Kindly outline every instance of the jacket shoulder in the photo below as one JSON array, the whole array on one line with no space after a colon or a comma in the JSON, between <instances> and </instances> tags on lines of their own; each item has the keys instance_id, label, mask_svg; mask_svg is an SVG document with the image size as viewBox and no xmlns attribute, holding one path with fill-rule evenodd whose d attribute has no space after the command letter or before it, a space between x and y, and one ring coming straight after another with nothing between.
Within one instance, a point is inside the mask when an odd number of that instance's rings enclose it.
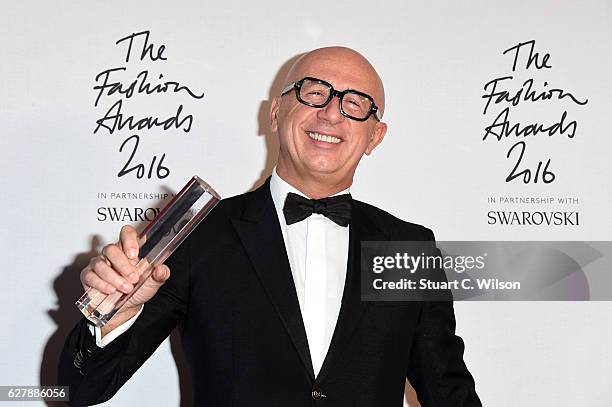
<instances>
[{"instance_id":1,"label":"jacket shoulder","mask_svg":"<svg viewBox=\"0 0 612 407\"><path fill-rule=\"evenodd\" d=\"M239 219L249 221L261 219L270 208L274 209L272 198L270 194L268 183L266 182L261 186L253 190L237 195L221 199L217 204L214 210L204 219L203 223L207 229L213 229L217 227L224 228L231 224L233 220Z\"/></svg>"},{"instance_id":2,"label":"jacket shoulder","mask_svg":"<svg viewBox=\"0 0 612 407\"><path fill-rule=\"evenodd\" d=\"M270 191L265 189L265 185L260 186L260 187L250 191L236 195L221 199L217 205L216 211L228 216L234 217L242 214L248 205L263 206Z\"/></svg>"},{"instance_id":3,"label":"jacket shoulder","mask_svg":"<svg viewBox=\"0 0 612 407\"><path fill-rule=\"evenodd\" d=\"M377 225L382 230L386 231L392 239L401 240L422 240L424 241L435 240L433 231L425 226L400 219L384 210L364 202L357 200L353 200L356 209L361 211L367 215L373 223Z\"/></svg>"}]
</instances>

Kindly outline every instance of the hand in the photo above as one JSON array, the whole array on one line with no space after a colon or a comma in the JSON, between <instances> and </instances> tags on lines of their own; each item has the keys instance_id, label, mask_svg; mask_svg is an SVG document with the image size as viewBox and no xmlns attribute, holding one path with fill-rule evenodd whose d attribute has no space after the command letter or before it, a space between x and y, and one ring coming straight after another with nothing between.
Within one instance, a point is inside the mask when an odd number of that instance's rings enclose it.
<instances>
[{"instance_id":1,"label":"hand","mask_svg":"<svg viewBox=\"0 0 612 407\"><path fill-rule=\"evenodd\" d=\"M87 266L81 272L80 279L85 289L92 287L106 294L111 294L115 292L130 293L139 279L139 273L135 266L138 262L139 245L137 231L132 227L127 225L121 228L119 243L115 244L110 244L104 247L101 255L92 258ZM170 276L170 269L164 265L156 266L151 275L113 318L103 330L103 334L126 321L136 314L143 304L153 297L158 290Z\"/></svg>"}]
</instances>

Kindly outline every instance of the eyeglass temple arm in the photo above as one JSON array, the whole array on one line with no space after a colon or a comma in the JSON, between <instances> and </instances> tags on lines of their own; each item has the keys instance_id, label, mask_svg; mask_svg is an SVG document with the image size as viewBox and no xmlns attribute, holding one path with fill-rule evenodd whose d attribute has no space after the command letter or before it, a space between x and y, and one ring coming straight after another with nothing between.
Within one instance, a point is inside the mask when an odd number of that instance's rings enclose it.
<instances>
[{"instance_id":1,"label":"eyeglass temple arm","mask_svg":"<svg viewBox=\"0 0 612 407\"><path fill-rule=\"evenodd\" d=\"M374 115L378 121L382 121L382 115L377 105L373 104L373 113Z\"/></svg>"},{"instance_id":2,"label":"eyeglass temple arm","mask_svg":"<svg viewBox=\"0 0 612 407\"><path fill-rule=\"evenodd\" d=\"M297 82L292 82L294 83L289 84L284 88L283 88L281 92L281 96L285 95L287 93L293 89L295 87L296 83Z\"/></svg>"}]
</instances>

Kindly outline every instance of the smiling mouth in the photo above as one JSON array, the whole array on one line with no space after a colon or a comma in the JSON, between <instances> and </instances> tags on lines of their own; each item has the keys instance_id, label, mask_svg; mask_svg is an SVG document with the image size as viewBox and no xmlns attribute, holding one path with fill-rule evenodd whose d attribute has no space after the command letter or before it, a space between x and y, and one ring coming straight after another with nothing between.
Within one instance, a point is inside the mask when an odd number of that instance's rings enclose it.
<instances>
[{"instance_id":1,"label":"smiling mouth","mask_svg":"<svg viewBox=\"0 0 612 407\"><path fill-rule=\"evenodd\" d=\"M341 142L341 139L333 136L325 135L320 134L316 132L307 132L307 135L312 139L316 141L319 141L329 143L336 144Z\"/></svg>"}]
</instances>

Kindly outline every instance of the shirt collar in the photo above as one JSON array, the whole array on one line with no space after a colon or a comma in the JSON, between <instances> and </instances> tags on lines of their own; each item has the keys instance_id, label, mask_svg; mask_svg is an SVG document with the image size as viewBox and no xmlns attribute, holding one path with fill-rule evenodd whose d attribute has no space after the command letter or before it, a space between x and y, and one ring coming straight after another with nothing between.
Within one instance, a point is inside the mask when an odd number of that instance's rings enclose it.
<instances>
[{"instance_id":1,"label":"shirt collar","mask_svg":"<svg viewBox=\"0 0 612 407\"><path fill-rule=\"evenodd\" d=\"M278 212L281 213L284 206L285 201L287 194L291 192L305 197L307 196L281 178L277 173L275 166L271 174L270 186L270 190L275 207ZM348 188L331 196L333 196L350 193L350 188Z\"/></svg>"}]
</instances>

